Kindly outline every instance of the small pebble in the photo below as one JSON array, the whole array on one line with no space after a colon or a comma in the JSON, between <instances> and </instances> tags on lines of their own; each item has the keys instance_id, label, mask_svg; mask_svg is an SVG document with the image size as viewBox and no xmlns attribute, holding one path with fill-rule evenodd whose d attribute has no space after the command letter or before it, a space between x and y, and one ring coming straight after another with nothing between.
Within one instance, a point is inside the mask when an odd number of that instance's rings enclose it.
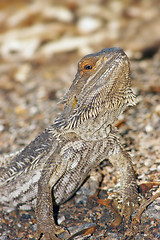
<instances>
[{"instance_id":1,"label":"small pebble","mask_svg":"<svg viewBox=\"0 0 160 240\"><path fill-rule=\"evenodd\" d=\"M153 131L153 127L149 124L145 127L146 132L149 132Z\"/></svg>"},{"instance_id":2,"label":"small pebble","mask_svg":"<svg viewBox=\"0 0 160 240\"><path fill-rule=\"evenodd\" d=\"M144 162L144 164L146 167L150 167L152 165L152 161L150 159L146 159Z\"/></svg>"},{"instance_id":3,"label":"small pebble","mask_svg":"<svg viewBox=\"0 0 160 240\"><path fill-rule=\"evenodd\" d=\"M155 107L155 111L159 116L160 114L160 104Z\"/></svg>"},{"instance_id":4,"label":"small pebble","mask_svg":"<svg viewBox=\"0 0 160 240\"><path fill-rule=\"evenodd\" d=\"M78 29L81 34L87 34L95 31L101 27L102 23L100 20L101 19L97 19L92 17L83 17L81 18L80 18L77 24Z\"/></svg>"},{"instance_id":5,"label":"small pebble","mask_svg":"<svg viewBox=\"0 0 160 240\"><path fill-rule=\"evenodd\" d=\"M150 171L156 171L157 170L157 166L154 164L150 169Z\"/></svg>"},{"instance_id":6,"label":"small pebble","mask_svg":"<svg viewBox=\"0 0 160 240\"><path fill-rule=\"evenodd\" d=\"M31 70L31 66L28 64L24 64L20 66L14 76L15 80L18 82L25 82L26 81L29 74Z\"/></svg>"},{"instance_id":7,"label":"small pebble","mask_svg":"<svg viewBox=\"0 0 160 240\"><path fill-rule=\"evenodd\" d=\"M4 129L4 125L0 125L0 131L1 133Z\"/></svg>"}]
</instances>

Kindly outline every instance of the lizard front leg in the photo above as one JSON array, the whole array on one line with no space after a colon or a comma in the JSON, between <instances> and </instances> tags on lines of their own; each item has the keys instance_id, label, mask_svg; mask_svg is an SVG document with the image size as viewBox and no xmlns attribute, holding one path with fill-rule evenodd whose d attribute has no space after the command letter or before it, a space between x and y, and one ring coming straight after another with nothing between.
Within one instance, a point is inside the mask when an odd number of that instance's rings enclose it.
<instances>
[{"instance_id":1,"label":"lizard front leg","mask_svg":"<svg viewBox=\"0 0 160 240\"><path fill-rule=\"evenodd\" d=\"M127 152L126 153L120 145L119 147L119 151L115 153L112 154L109 159L111 163L115 166L118 171L119 171L120 175L121 192L122 196L122 205L123 203L122 213L126 220L127 219L128 219L136 209L138 206L138 188L134 171L131 160L130 156Z\"/></svg>"},{"instance_id":2,"label":"lizard front leg","mask_svg":"<svg viewBox=\"0 0 160 240\"><path fill-rule=\"evenodd\" d=\"M56 225L54 220L53 213L53 205L52 192L52 188L61 177L64 173L66 168L67 163L63 161L58 161L55 164L55 160L53 165L53 160L51 158L47 160L43 169L41 177L38 183L38 192L36 208L37 228L37 238L35 239L41 239L41 235L43 240L56 240L60 239L55 235L62 233L65 230L61 227ZM56 159L57 155L56 157L55 154L53 159Z\"/></svg>"}]
</instances>

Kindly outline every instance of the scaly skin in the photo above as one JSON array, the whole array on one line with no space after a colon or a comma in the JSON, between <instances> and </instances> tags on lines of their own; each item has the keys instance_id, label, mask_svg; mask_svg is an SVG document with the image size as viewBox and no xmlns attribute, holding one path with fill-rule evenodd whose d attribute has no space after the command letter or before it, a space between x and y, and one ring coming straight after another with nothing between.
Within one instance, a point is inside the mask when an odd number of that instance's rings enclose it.
<instances>
[{"instance_id":1,"label":"scaly skin","mask_svg":"<svg viewBox=\"0 0 160 240\"><path fill-rule=\"evenodd\" d=\"M134 105L134 95L131 89L131 84L129 76L129 62L127 57L121 48L111 48L105 49L97 53L88 55L81 59L78 65L78 70L74 80L70 88L63 99L64 109L60 116L55 121L55 123L48 128L13 159L9 166L1 170L1 188L4 189L0 197L2 202L7 205L18 206L22 208L23 204L29 206L33 204L33 201L36 197L37 235L37 239L42 235L44 240L50 240L60 239L56 236L64 230L55 224L53 217L53 205L58 205L62 204L70 198L81 185L90 172L95 167L107 157L120 173L120 178L123 207L123 215L128 218L137 207L138 201L138 194L134 171L129 154L123 149L117 136L117 131L112 125L123 110L129 105Z\"/></svg>"}]
</instances>

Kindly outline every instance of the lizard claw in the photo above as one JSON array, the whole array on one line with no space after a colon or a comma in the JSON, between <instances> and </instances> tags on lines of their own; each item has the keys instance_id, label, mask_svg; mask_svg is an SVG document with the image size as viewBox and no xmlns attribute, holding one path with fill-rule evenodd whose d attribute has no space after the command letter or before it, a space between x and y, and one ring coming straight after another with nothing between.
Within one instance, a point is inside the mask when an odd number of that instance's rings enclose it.
<instances>
[{"instance_id":1,"label":"lizard claw","mask_svg":"<svg viewBox=\"0 0 160 240\"><path fill-rule=\"evenodd\" d=\"M138 207L139 206L138 203L133 202L129 201L125 201L125 203L123 203L122 214L123 215L125 220L129 220L134 212Z\"/></svg>"},{"instance_id":2,"label":"lizard claw","mask_svg":"<svg viewBox=\"0 0 160 240\"><path fill-rule=\"evenodd\" d=\"M41 225L40 229L38 226L37 228L37 232L36 236L37 235L36 239L41 240L57 240L61 239L56 236L59 235L63 233L65 231L69 232L70 231L66 230L66 228L59 226L54 226L54 227L50 225L48 226L44 225L46 226L42 225L44 226Z\"/></svg>"},{"instance_id":3,"label":"lizard claw","mask_svg":"<svg viewBox=\"0 0 160 240\"><path fill-rule=\"evenodd\" d=\"M63 226L56 226L56 229L54 231L56 235L59 235L65 232L69 233L70 235L70 233L67 227Z\"/></svg>"}]
</instances>

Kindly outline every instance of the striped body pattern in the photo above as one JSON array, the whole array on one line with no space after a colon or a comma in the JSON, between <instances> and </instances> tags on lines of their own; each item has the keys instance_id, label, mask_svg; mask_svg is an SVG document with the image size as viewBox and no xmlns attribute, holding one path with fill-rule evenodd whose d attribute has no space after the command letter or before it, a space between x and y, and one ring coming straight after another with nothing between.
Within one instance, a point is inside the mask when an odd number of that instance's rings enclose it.
<instances>
[{"instance_id":1,"label":"striped body pattern","mask_svg":"<svg viewBox=\"0 0 160 240\"><path fill-rule=\"evenodd\" d=\"M120 173L120 178L123 208L122 214L126 217L131 215L135 209L138 203L138 195L137 186L131 160L129 155L122 147L116 130L113 124L117 118L127 106L135 104L135 97L131 88L131 82L129 76L129 61L124 51L120 48L109 48L93 54L87 55L79 61L77 73L70 88L63 98L64 109L58 118L56 118L54 123L49 127L24 149L13 158L8 166L1 168L0 183L0 199L3 204L15 208L28 209L32 206L36 205L37 228L37 239L54 240L58 239L58 234L65 230L61 227L56 225L53 216L53 206L62 204L70 198L78 189L90 173L90 171L107 157Z\"/></svg>"}]
</instances>

